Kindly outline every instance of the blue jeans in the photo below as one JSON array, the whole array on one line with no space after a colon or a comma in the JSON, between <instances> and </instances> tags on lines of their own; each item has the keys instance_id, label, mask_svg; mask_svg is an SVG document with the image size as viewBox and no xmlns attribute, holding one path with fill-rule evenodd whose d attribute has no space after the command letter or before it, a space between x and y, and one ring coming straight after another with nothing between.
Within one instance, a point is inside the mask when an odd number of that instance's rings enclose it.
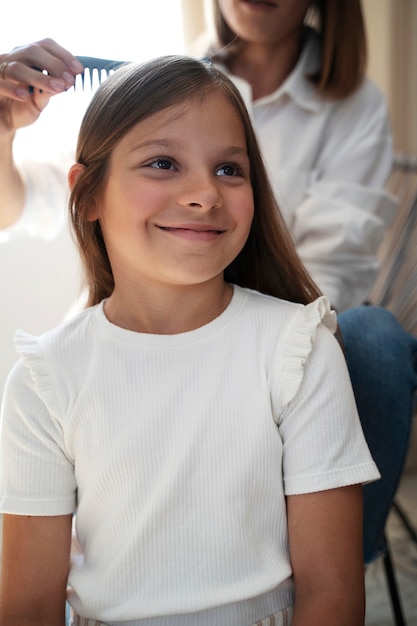
<instances>
[{"instance_id":1,"label":"blue jeans","mask_svg":"<svg viewBox=\"0 0 417 626\"><path fill-rule=\"evenodd\" d=\"M339 323L344 342L345 354L362 426L369 448L381 474L381 480L364 486L364 559L367 564L384 552L385 545L383 535L385 523L402 473L410 436L417 380L417 338L404 331L394 316L385 309L373 306L362 306L357 308L346 310L339 315Z\"/></svg>"}]
</instances>

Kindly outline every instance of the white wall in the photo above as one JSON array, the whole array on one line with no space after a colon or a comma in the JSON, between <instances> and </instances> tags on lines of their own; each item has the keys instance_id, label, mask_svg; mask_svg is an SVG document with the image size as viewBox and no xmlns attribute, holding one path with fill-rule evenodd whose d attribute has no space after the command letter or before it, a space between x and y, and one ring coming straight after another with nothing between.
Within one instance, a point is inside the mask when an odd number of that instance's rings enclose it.
<instances>
[{"instance_id":1,"label":"white wall","mask_svg":"<svg viewBox=\"0 0 417 626\"><path fill-rule=\"evenodd\" d=\"M54 326L62 320L74 303L79 292L79 275L78 260L68 231L64 229L59 236L52 241L46 241L38 239L28 239L0 244L0 277L1 291L0 318L1 322L0 395L2 390L6 376L16 359L13 337L16 329L19 328L33 334L38 334Z\"/></svg>"},{"instance_id":2,"label":"white wall","mask_svg":"<svg viewBox=\"0 0 417 626\"><path fill-rule=\"evenodd\" d=\"M368 74L382 90L387 99L390 111L394 137L395 151L412 155L417 155L417 0L362 0L367 30L369 54Z\"/></svg>"},{"instance_id":3,"label":"white wall","mask_svg":"<svg viewBox=\"0 0 417 626\"><path fill-rule=\"evenodd\" d=\"M2 392L7 374L17 358L13 340L15 331L19 328L31 334L38 334L60 323L77 299L81 289L78 257L66 223L66 207L64 202L64 206L55 207L63 224L58 235L49 240L37 237L31 238L25 237L0 243L0 283L1 287L0 320L0 396ZM87 100L92 96L83 92L74 93L70 91L55 98L41 116L37 123L21 131L16 142L16 154L23 158L58 161L64 155L69 167L72 162L78 128ZM61 148L67 146L66 151Z\"/></svg>"}]
</instances>

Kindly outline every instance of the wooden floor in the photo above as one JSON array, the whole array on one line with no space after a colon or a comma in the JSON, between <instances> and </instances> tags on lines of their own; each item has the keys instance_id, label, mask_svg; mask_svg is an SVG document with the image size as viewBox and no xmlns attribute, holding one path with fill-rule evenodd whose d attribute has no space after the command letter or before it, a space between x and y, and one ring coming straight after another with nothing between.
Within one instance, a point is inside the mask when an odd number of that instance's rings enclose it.
<instances>
[{"instance_id":1,"label":"wooden floor","mask_svg":"<svg viewBox=\"0 0 417 626\"><path fill-rule=\"evenodd\" d=\"M389 540L402 602L404 614L407 626L417 626L417 545L413 542L396 514L392 511L389 518L387 535ZM382 563L381 559L370 566L366 574L366 587L367 603L366 626L393 626L394 622ZM417 469L409 469L404 475L397 496L398 502L407 515L417 533Z\"/></svg>"}]
</instances>

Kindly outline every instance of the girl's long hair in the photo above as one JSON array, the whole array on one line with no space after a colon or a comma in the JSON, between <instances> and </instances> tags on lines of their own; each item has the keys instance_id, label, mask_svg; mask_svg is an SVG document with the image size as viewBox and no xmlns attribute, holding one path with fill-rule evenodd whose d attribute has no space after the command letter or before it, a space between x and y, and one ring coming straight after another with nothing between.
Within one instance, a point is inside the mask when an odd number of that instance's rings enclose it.
<instances>
[{"instance_id":1,"label":"girl's long hair","mask_svg":"<svg viewBox=\"0 0 417 626\"><path fill-rule=\"evenodd\" d=\"M328 99L340 99L351 95L360 84L365 74L367 59L367 52L366 35L363 15L361 7L361 0L311 0L310 5L306 18L306 23L313 27L317 32L321 41L321 62L318 71L308 77L316 86L319 93ZM237 54L239 49L239 40L236 35L227 24L220 10L218 0L211 0L212 4L214 36L216 40L209 51L209 55L216 59L216 52L221 51L221 60L227 62L228 55Z\"/></svg>"},{"instance_id":2,"label":"girl's long hair","mask_svg":"<svg viewBox=\"0 0 417 626\"><path fill-rule=\"evenodd\" d=\"M281 298L305 304L316 298L320 292L301 262L273 195L249 116L237 88L222 73L209 63L182 56L171 56L155 59L144 64L129 64L118 70L99 87L86 111L79 133L76 159L86 167L72 189L69 206L71 223L84 267L89 292L88 305L93 305L110 296L114 288L114 280L99 221L90 221L91 208L99 201L106 182L111 154L115 146L132 127L158 112L180 103L203 102L206 95L215 91L222 93L231 103L244 126L250 165L250 175L254 199L254 218L247 242L237 257L225 270L225 280Z\"/></svg>"}]
</instances>

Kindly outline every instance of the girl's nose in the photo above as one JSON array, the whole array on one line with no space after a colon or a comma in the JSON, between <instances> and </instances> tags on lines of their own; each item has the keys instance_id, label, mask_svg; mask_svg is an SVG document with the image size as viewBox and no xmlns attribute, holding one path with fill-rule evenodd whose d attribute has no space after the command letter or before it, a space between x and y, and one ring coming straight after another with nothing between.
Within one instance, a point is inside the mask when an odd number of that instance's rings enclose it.
<instances>
[{"instance_id":1,"label":"girl's nose","mask_svg":"<svg viewBox=\"0 0 417 626\"><path fill-rule=\"evenodd\" d=\"M180 204L192 208L200 208L209 211L220 207L222 202L221 194L214 178L207 174L202 174L198 175L190 175L189 179L183 186L178 199Z\"/></svg>"}]
</instances>

